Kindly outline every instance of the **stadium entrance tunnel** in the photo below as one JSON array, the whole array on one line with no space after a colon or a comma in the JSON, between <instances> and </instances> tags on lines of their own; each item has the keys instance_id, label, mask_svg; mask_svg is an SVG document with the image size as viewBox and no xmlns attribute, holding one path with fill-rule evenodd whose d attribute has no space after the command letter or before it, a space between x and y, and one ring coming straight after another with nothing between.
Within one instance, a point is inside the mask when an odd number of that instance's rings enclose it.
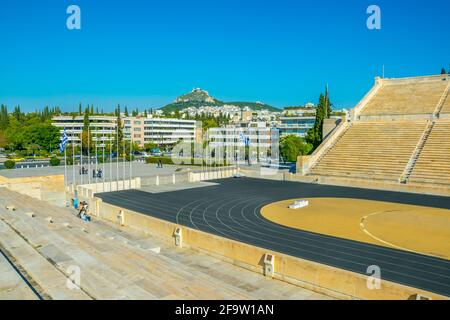
<instances>
[{"instance_id":1,"label":"stadium entrance tunnel","mask_svg":"<svg viewBox=\"0 0 450 320\"><path fill-rule=\"evenodd\" d=\"M309 201L309 206L297 209L290 209L289 205L300 199L293 199L276 202L264 206L260 211L263 217L275 223L286 227L362 242L428 255L446 259L450 259L450 210L413 205L367 200L344 198L301 198Z\"/></svg>"}]
</instances>

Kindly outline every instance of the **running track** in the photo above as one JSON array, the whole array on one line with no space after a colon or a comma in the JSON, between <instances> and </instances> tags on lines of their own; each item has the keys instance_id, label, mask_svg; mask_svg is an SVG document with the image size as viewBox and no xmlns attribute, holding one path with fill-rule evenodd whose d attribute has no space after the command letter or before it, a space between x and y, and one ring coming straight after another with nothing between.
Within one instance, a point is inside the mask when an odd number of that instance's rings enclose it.
<instances>
[{"instance_id":1,"label":"running track","mask_svg":"<svg viewBox=\"0 0 450 320\"><path fill-rule=\"evenodd\" d=\"M381 268L381 275L383 279L445 295L450 297L450 261L429 256L323 235L282 226L264 219L260 214L260 209L267 204L277 201L302 197L306 198L321 197L339 197L386 201L450 209L450 197L443 197L353 188L247 178L215 180L218 185L155 194L136 190L130 190L98 194L105 202L168 221L274 251L363 274L366 274L367 266L376 265Z\"/></svg>"}]
</instances>

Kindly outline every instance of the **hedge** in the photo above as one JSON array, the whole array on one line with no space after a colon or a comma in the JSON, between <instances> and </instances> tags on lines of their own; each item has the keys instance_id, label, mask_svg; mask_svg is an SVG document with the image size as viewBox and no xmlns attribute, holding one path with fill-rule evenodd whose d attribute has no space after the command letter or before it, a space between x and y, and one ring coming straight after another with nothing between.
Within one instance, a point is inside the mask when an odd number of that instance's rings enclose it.
<instances>
[{"instance_id":1,"label":"hedge","mask_svg":"<svg viewBox=\"0 0 450 320\"><path fill-rule=\"evenodd\" d=\"M60 159L56 157L52 157L49 162L51 166L59 166L61 161L60 160Z\"/></svg>"},{"instance_id":2,"label":"hedge","mask_svg":"<svg viewBox=\"0 0 450 320\"><path fill-rule=\"evenodd\" d=\"M15 166L15 162L11 160L8 160L4 162L4 165L6 169L13 169Z\"/></svg>"},{"instance_id":3,"label":"hedge","mask_svg":"<svg viewBox=\"0 0 450 320\"><path fill-rule=\"evenodd\" d=\"M167 157L146 157L145 160L147 164L157 164L160 160L162 164L170 165L174 165L175 164L172 159L173 158ZM201 166L202 164L196 163L194 162L199 160L198 159L190 158L176 158L178 163L182 162L179 165ZM224 162L223 164L217 164L215 163L211 165L214 167L224 166L228 165ZM203 165L206 165L204 161L203 161ZM210 166L210 164L207 165Z\"/></svg>"},{"instance_id":4,"label":"hedge","mask_svg":"<svg viewBox=\"0 0 450 320\"><path fill-rule=\"evenodd\" d=\"M66 164L69 165L73 165L73 158L71 157L67 157L66 160Z\"/></svg>"}]
</instances>

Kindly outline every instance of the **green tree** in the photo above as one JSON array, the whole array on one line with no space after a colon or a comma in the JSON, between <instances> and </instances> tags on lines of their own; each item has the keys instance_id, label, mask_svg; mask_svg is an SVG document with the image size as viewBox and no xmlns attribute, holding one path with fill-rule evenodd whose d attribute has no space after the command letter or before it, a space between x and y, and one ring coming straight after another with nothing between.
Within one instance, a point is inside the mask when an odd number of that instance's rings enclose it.
<instances>
[{"instance_id":1,"label":"green tree","mask_svg":"<svg viewBox=\"0 0 450 320\"><path fill-rule=\"evenodd\" d=\"M37 145L41 147L39 149L50 151L58 148L60 138L60 134L59 129L48 123L39 123L33 124L24 128L23 138L22 145L26 142L28 146L33 145ZM36 149L33 149L34 152Z\"/></svg>"},{"instance_id":2,"label":"green tree","mask_svg":"<svg viewBox=\"0 0 450 320\"><path fill-rule=\"evenodd\" d=\"M121 121L120 110L120 106L119 104L116 110L117 119L116 121L117 129L116 127L117 132L114 136L114 147L116 151L118 146L120 147L118 148L123 148L123 143L122 145L123 139L122 120Z\"/></svg>"},{"instance_id":3,"label":"green tree","mask_svg":"<svg viewBox=\"0 0 450 320\"><path fill-rule=\"evenodd\" d=\"M294 135L289 135L281 138L280 143L280 151L281 155L285 161L292 162L296 162L298 155L306 155L310 153L313 149L313 145L305 142L304 139Z\"/></svg>"},{"instance_id":4,"label":"green tree","mask_svg":"<svg viewBox=\"0 0 450 320\"><path fill-rule=\"evenodd\" d=\"M82 134L81 139L82 137L82 146L83 146L82 150L83 154L87 155L89 151L91 151L93 146L92 139L92 134L90 131L90 111L88 106L85 110L83 122L83 127Z\"/></svg>"},{"instance_id":5,"label":"green tree","mask_svg":"<svg viewBox=\"0 0 450 320\"><path fill-rule=\"evenodd\" d=\"M0 107L0 130L3 130L7 128L9 123L9 118L8 111L6 105L3 105L3 103Z\"/></svg>"},{"instance_id":6,"label":"green tree","mask_svg":"<svg viewBox=\"0 0 450 320\"><path fill-rule=\"evenodd\" d=\"M203 133L204 132L208 132L206 131L210 128L219 127L219 126L216 120L212 118L208 119L204 119L202 122Z\"/></svg>"},{"instance_id":7,"label":"green tree","mask_svg":"<svg viewBox=\"0 0 450 320\"><path fill-rule=\"evenodd\" d=\"M158 145L154 143L147 143L145 144L144 145L144 149L146 152L150 152L153 149L158 148Z\"/></svg>"},{"instance_id":8,"label":"green tree","mask_svg":"<svg viewBox=\"0 0 450 320\"><path fill-rule=\"evenodd\" d=\"M4 132L0 131L0 148L6 148L8 144L8 141L6 136L5 136Z\"/></svg>"},{"instance_id":9,"label":"green tree","mask_svg":"<svg viewBox=\"0 0 450 320\"><path fill-rule=\"evenodd\" d=\"M324 119L329 118L332 111L327 87L325 95L323 94L320 95L319 102L316 108L316 117L314 127L308 130L306 140L309 143L313 145L314 149L318 147L321 143L323 138L323 125Z\"/></svg>"}]
</instances>

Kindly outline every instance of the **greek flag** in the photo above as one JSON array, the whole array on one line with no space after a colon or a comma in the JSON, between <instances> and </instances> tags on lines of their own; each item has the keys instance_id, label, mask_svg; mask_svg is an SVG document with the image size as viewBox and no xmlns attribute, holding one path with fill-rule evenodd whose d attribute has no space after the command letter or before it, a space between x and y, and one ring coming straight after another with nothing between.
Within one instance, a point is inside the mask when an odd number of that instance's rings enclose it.
<instances>
[{"instance_id":1,"label":"greek flag","mask_svg":"<svg viewBox=\"0 0 450 320\"><path fill-rule=\"evenodd\" d=\"M65 149L67 142L68 144L69 139L66 133L66 131L65 129L62 135L61 140L59 147L60 145L60 152L63 153Z\"/></svg>"},{"instance_id":2,"label":"greek flag","mask_svg":"<svg viewBox=\"0 0 450 320\"><path fill-rule=\"evenodd\" d=\"M240 136L240 141L244 143L246 145L244 146L249 146L250 141L249 137L246 137L241 131Z\"/></svg>"}]
</instances>

